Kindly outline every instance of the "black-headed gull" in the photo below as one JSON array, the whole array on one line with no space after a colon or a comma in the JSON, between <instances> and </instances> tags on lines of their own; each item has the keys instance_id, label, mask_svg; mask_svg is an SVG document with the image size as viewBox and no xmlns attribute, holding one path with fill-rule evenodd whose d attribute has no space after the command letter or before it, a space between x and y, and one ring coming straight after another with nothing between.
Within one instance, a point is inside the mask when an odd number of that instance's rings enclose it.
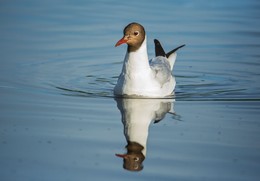
<instances>
[{"instance_id":1,"label":"black-headed gull","mask_svg":"<svg viewBox=\"0 0 260 181\"><path fill-rule=\"evenodd\" d=\"M151 123L157 123L164 119L165 115L168 113L176 114L174 112L174 99L126 99L116 98L117 106L121 113L121 117L124 128L124 133L127 143L126 148L128 153L120 154L116 154L117 157L123 158L124 162L123 167L128 170L135 171L139 171L143 169L143 161L145 160L147 149L147 143L149 132L149 127Z\"/></svg>"},{"instance_id":2,"label":"black-headed gull","mask_svg":"<svg viewBox=\"0 0 260 181\"><path fill-rule=\"evenodd\" d=\"M137 23L129 23L124 29L124 36L117 42L115 46L118 46L125 43L128 45L121 74L118 79L117 83L114 89L114 94L117 96L124 96L160 98L170 96L174 93L176 82L172 72L176 57L176 51L186 45L182 45L167 53L165 53L159 41L155 39L154 41L155 45L155 49L156 57L148 61L147 47L146 36L145 30L143 26Z\"/></svg>"}]
</instances>

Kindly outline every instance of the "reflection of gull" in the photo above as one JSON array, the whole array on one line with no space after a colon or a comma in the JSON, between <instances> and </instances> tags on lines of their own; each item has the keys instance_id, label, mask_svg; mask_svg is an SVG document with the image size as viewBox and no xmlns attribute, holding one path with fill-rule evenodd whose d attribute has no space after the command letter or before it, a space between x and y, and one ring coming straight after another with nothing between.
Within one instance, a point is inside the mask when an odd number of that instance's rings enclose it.
<instances>
[{"instance_id":1,"label":"reflection of gull","mask_svg":"<svg viewBox=\"0 0 260 181\"><path fill-rule=\"evenodd\" d=\"M164 118L165 114L169 112L173 112L173 99L125 99L116 99L118 108L120 110L122 117L122 121L124 125L124 131L125 137L128 143L126 147L128 152L125 154L115 154L119 157L124 158L124 168L133 171L137 171L142 169L142 162L145 158L146 154L146 145L148 136L149 126L151 122L158 122Z\"/></svg>"}]
</instances>

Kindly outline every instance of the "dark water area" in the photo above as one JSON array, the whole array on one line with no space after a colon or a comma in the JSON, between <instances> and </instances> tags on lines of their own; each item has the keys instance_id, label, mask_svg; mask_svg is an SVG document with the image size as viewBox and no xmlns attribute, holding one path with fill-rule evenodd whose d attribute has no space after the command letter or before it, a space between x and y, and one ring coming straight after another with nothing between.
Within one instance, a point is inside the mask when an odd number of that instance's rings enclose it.
<instances>
[{"instance_id":1,"label":"dark water area","mask_svg":"<svg viewBox=\"0 0 260 181\"><path fill-rule=\"evenodd\" d=\"M0 180L6 181L25 180L123 180L196 180L257 181L260 176L260 119L260 42L260 2L255 0L219 1L204 0L192 1L117 1L21 1L16 0L0 2L0 162ZM149 58L154 56L153 38L159 39L167 51L182 44L187 45L179 51L173 73L177 82L174 99L118 99L113 96L113 90L122 66L126 47L113 47L122 36L122 29L129 23L134 21L139 22L146 28Z\"/></svg>"}]
</instances>

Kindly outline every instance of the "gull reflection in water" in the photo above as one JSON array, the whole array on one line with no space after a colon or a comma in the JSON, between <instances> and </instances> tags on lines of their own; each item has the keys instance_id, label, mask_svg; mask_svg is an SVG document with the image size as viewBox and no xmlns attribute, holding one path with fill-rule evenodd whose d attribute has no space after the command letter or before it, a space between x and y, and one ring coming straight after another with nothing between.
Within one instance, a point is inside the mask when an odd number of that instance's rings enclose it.
<instances>
[{"instance_id":1,"label":"gull reflection in water","mask_svg":"<svg viewBox=\"0 0 260 181\"><path fill-rule=\"evenodd\" d=\"M126 147L127 153L121 154L116 154L117 157L123 158L123 168L127 170L134 171L139 171L143 169L143 162L146 156L146 148L149 129L149 125L152 123L157 123L163 119L168 112L174 114L173 104L174 100L172 99L143 99L121 98L116 98L117 106L121 113L122 121L124 128L124 133L127 143Z\"/></svg>"}]
</instances>

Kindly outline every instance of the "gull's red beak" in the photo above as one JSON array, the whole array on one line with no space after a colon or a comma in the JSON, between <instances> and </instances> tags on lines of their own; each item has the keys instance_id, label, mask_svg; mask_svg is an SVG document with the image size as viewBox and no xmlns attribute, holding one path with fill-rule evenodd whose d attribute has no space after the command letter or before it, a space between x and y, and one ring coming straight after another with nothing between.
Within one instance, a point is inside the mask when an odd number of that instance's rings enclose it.
<instances>
[{"instance_id":1,"label":"gull's red beak","mask_svg":"<svg viewBox=\"0 0 260 181\"><path fill-rule=\"evenodd\" d=\"M124 37L118 41L115 46L116 47L122 44L127 43L128 40Z\"/></svg>"},{"instance_id":2,"label":"gull's red beak","mask_svg":"<svg viewBox=\"0 0 260 181\"><path fill-rule=\"evenodd\" d=\"M115 154L117 157L124 158L124 159L127 158L128 155L126 154Z\"/></svg>"}]
</instances>

